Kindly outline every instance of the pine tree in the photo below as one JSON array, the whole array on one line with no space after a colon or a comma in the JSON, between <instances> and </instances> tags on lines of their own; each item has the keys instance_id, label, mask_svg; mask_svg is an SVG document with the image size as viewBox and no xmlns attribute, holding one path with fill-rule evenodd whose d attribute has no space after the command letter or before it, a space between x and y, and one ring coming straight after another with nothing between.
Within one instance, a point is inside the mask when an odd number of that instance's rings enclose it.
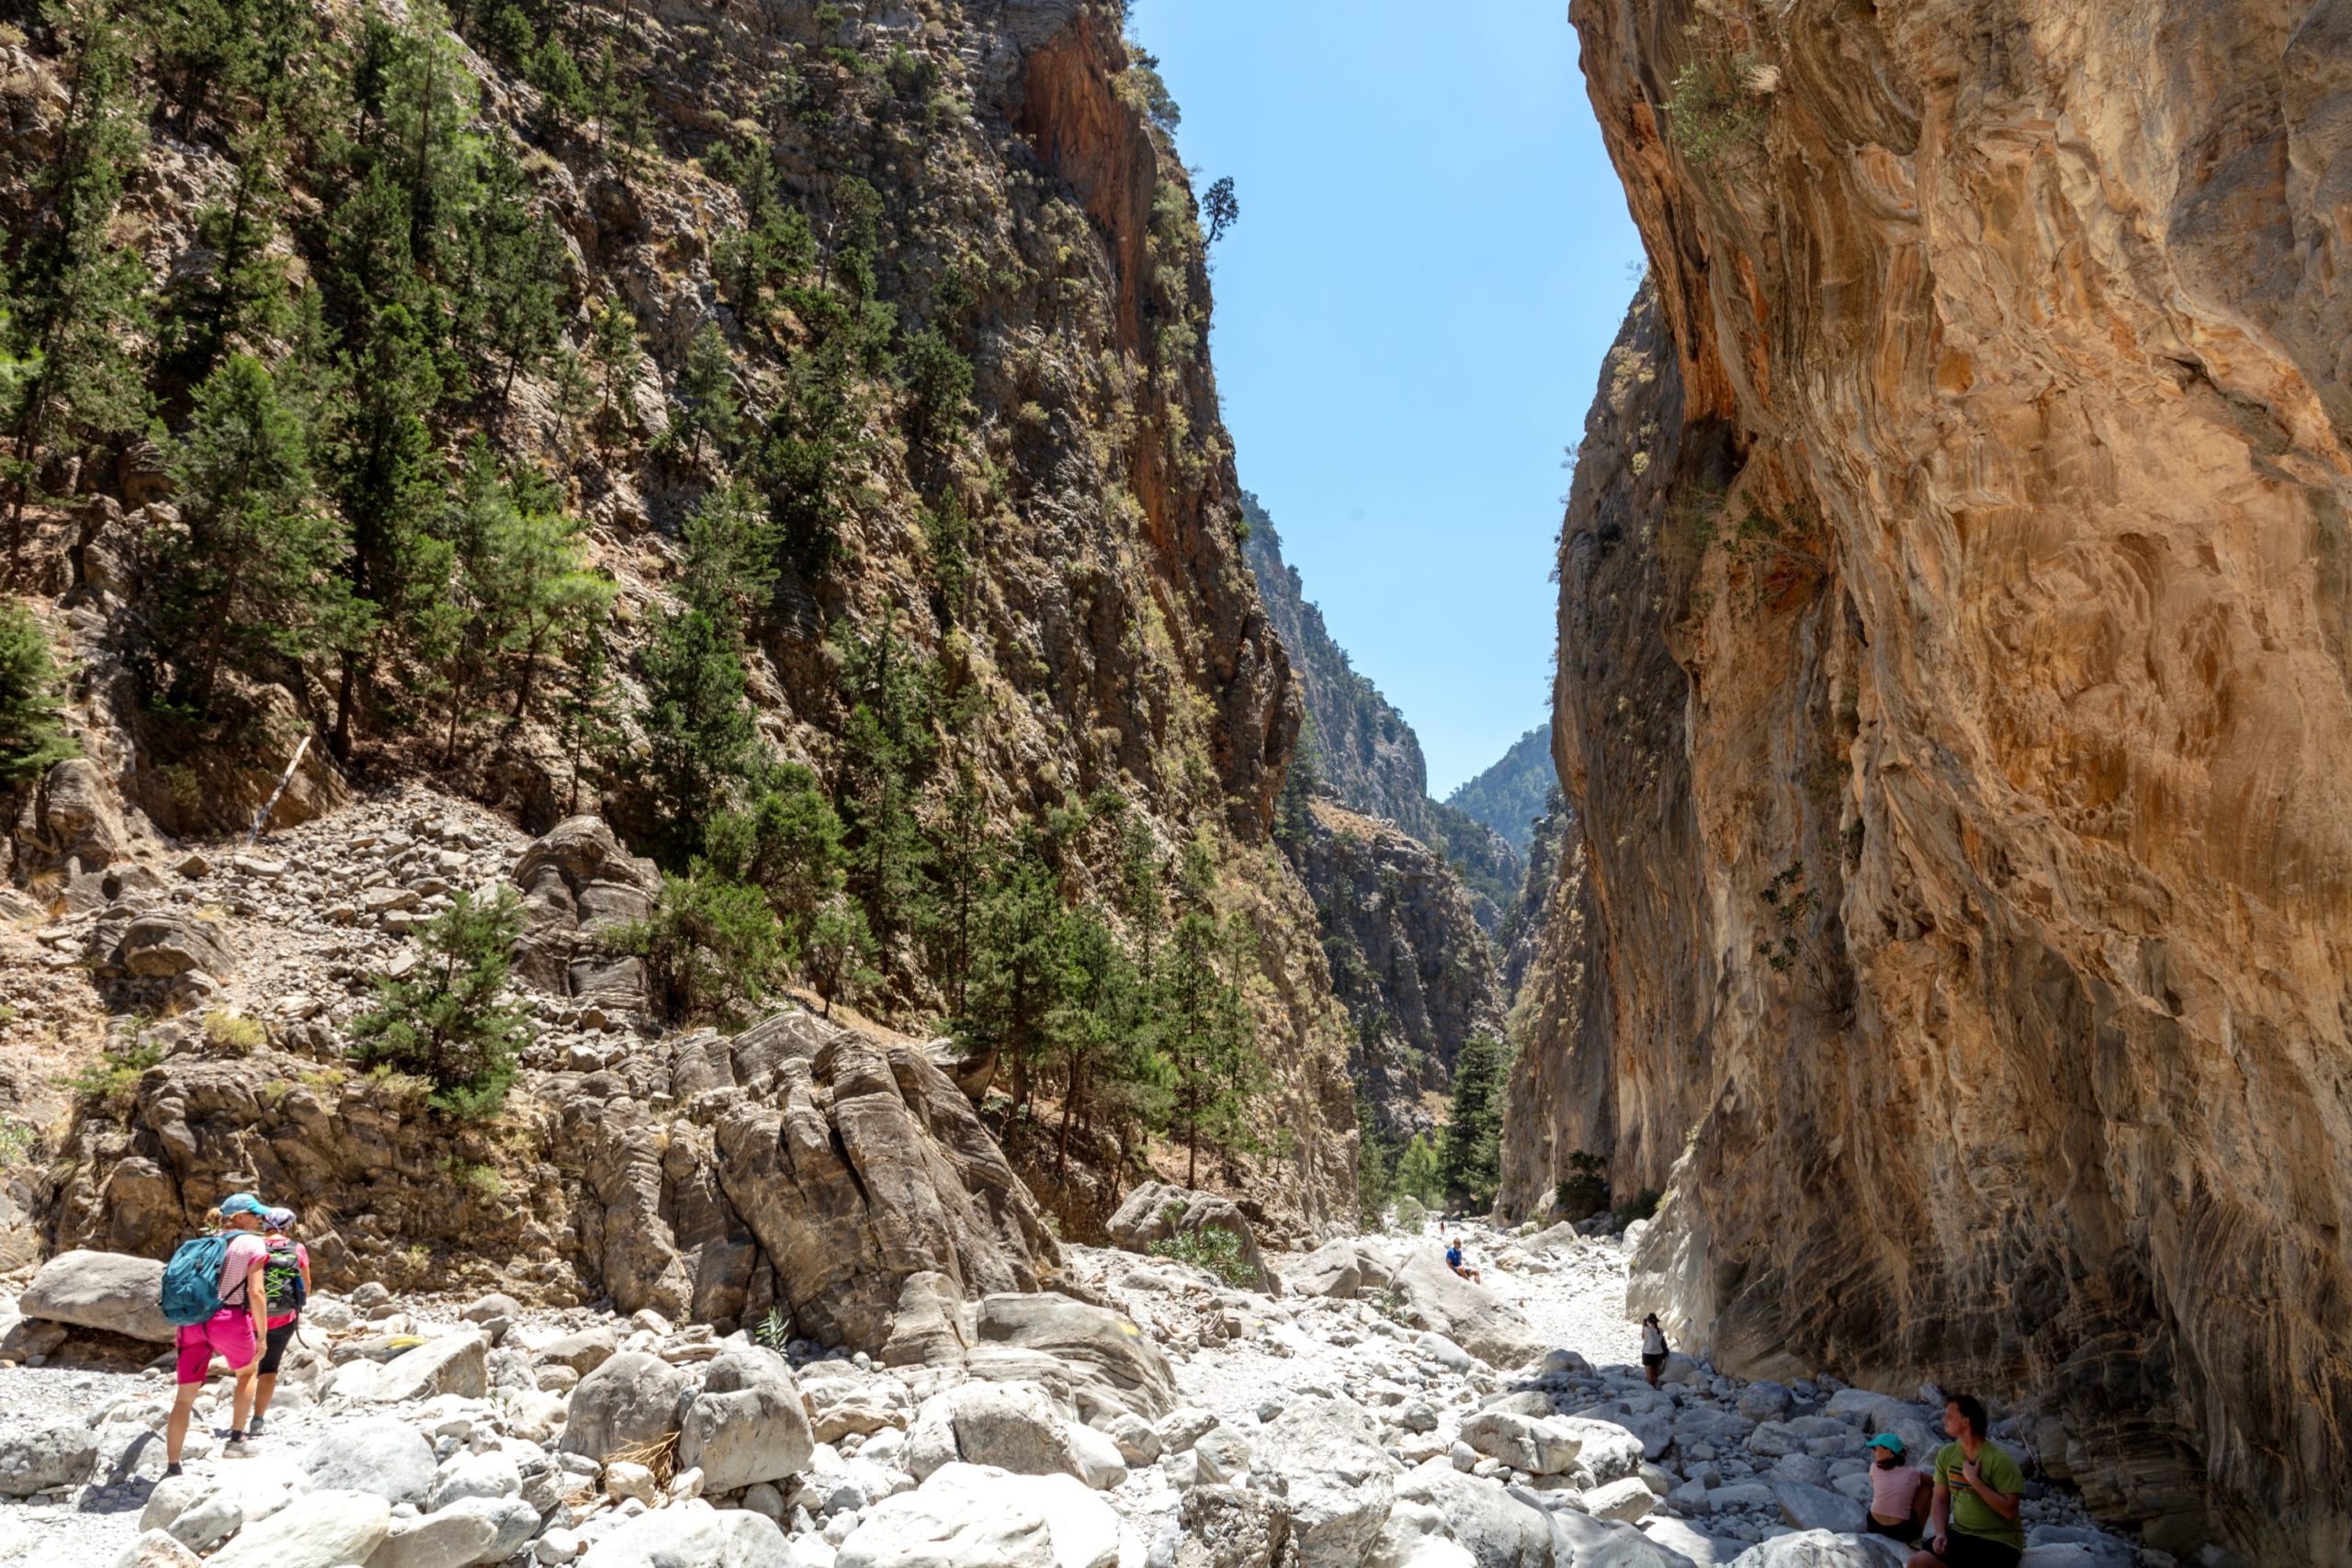
<instances>
[{"instance_id":1,"label":"pine tree","mask_svg":"<svg viewBox=\"0 0 2352 1568\"><path fill-rule=\"evenodd\" d=\"M956 1033L974 1051L993 1053L1011 1074L1015 1121L1025 1113L1033 1089L1035 1069L1053 1053L1051 1030L1063 1001L1066 927L1058 878L1046 861L1035 830L1024 833L1002 858L983 896L975 930L972 974L965 1010Z\"/></svg>"},{"instance_id":2,"label":"pine tree","mask_svg":"<svg viewBox=\"0 0 2352 1568\"><path fill-rule=\"evenodd\" d=\"M472 252L469 337L497 387L493 406L501 418L508 411L515 378L537 373L560 339L561 322L557 268L562 246L548 216L532 209L530 184L509 141L493 141L482 164L474 221L469 225Z\"/></svg>"},{"instance_id":3,"label":"pine tree","mask_svg":"<svg viewBox=\"0 0 2352 1568\"><path fill-rule=\"evenodd\" d=\"M1499 1182L1499 1145L1510 1058L1504 1047L1489 1035L1478 1034L1463 1043L1453 1065L1453 1081L1449 1115L1438 1157L1436 1179L1447 1199L1481 1211L1491 1203Z\"/></svg>"},{"instance_id":4,"label":"pine tree","mask_svg":"<svg viewBox=\"0 0 2352 1568\"><path fill-rule=\"evenodd\" d=\"M747 787L748 802L741 809L722 812L714 819L706 837L707 862L719 875L760 890L768 899L777 919L784 952L788 961L807 953L820 914L832 904L843 883L842 826L815 773L802 763L784 762L773 766Z\"/></svg>"},{"instance_id":5,"label":"pine tree","mask_svg":"<svg viewBox=\"0 0 2352 1568\"><path fill-rule=\"evenodd\" d=\"M379 979L376 1006L354 1019L352 1057L364 1066L387 1067L421 1076L432 1086L431 1103L460 1120L483 1120L498 1113L515 1075L515 1054L529 1036L523 1012L505 998L512 953L522 929L521 906L510 890L487 902L460 891L449 908L427 922L417 937L421 963L408 977Z\"/></svg>"},{"instance_id":6,"label":"pine tree","mask_svg":"<svg viewBox=\"0 0 2352 1568\"><path fill-rule=\"evenodd\" d=\"M282 399L268 369L248 355L226 358L196 391L187 431L170 452L169 468L181 498L183 527L157 536L159 596L154 618L153 654L171 668L165 700L186 719L200 724L212 718L217 679L224 666L275 675L271 664L302 666L322 651L340 628L345 600L337 573L344 546L343 531L314 487L303 414Z\"/></svg>"},{"instance_id":7,"label":"pine tree","mask_svg":"<svg viewBox=\"0 0 2352 1568\"><path fill-rule=\"evenodd\" d=\"M40 775L57 761L78 755L80 750L61 721L60 675L48 632L23 604L12 598L0 599L0 784Z\"/></svg>"},{"instance_id":8,"label":"pine tree","mask_svg":"<svg viewBox=\"0 0 2352 1568\"><path fill-rule=\"evenodd\" d=\"M876 949L861 909L844 897L834 897L820 909L811 929L807 967L828 1016L834 1001L854 1002L859 996L880 983L880 977L870 966Z\"/></svg>"},{"instance_id":9,"label":"pine tree","mask_svg":"<svg viewBox=\"0 0 2352 1568\"><path fill-rule=\"evenodd\" d=\"M1081 908L1065 913L1058 942L1062 969L1056 1003L1045 1031L1060 1072L1061 1114L1057 1144L1057 1179L1067 1173L1072 1131L1091 1091L1122 1076L1128 1061L1121 1046L1136 1035L1139 998L1136 970L1108 924L1092 908Z\"/></svg>"},{"instance_id":10,"label":"pine tree","mask_svg":"<svg viewBox=\"0 0 2352 1568\"><path fill-rule=\"evenodd\" d=\"M666 875L650 916L622 927L611 939L616 950L636 955L645 964L650 987L665 1016L675 1021L743 1022L750 1010L763 1000L782 975L786 958L775 915L759 891L730 881L697 861L686 875Z\"/></svg>"},{"instance_id":11,"label":"pine tree","mask_svg":"<svg viewBox=\"0 0 2352 1568\"><path fill-rule=\"evenodd\" d=\"M227 199L208 205L198 217L198 237L216 254L214 265L173 288L162 327L163 358L169 376L200 381L224 352L235 347L258 354L297 332L300 321L284 264L270 243L279 231L288 147L283 130L274 115L238 134L231 143L237 173Z\"/></svg>"},{"instance_id":12,"label":"pine tree","mask_svg":"<svg viewBox=\"0 0 2352 1568\"><path fill-rule=\"evenodd\" d=\"M405 306L394 303L375 318L363 353L343 363L330 469L339 477L338 498L352 540L346 572L354 599L364 601L365 615L354 616L342 648L343 675L334 731L338 755L347 751L362 680L374 660L373 632L385 625L415 637L417 625L430 613L447 579L447 551L433 540L429 527L446 503L426 422L441 393L438 367L424 328Z\"/></svg>"},{"instance_id":13,"label":"pine tree","mask_svg":"<svg viewBox=\"0 0 2352 1568\"><path fill-rule=\"evenodd\" d=\"M1158 1042L1172 1073L1171 1126L1188 1148L1186 1185L1197 1185L1198 1159L1203 1144L1230 1151L1249 1145L1250 1112L1264 1085L1264 1066L1256 1049L1239 983L1239 952L1235 936L1214 915L1195 910L1181 917L1172 931L1155 987Z\"/></svg>"},{"instance_id":14,"label":"pine tree","mask_svg":"<svg viewBox=\"0 0 2352 1568\"><path fill-rule=\"evenodd\" d=\"M587 570L578 520L561 513L544 482L518 484L509 479L485 442L478 437L469 452L466 473L436 531L448 551L451 569L445 590L435 597L431 646L446 712L445 761L453 754L460 728L481 701L511 699L510 718L520 721L531 708L543 669L553 659L569 627L582 619L601 620L612 594L610 582Z\"/></svg>"},{"instance_id":15,"label":"pine tree","mask_svg":"<svg viewBox=\"0 0 2352 1568\"><path fill-rule=\"evenodd\" d=\"M921 786L936 756L935 671L898 634L895 613L887 613L870 640L844 626L835 641L842 661L841 687L851 706L842 738L844 763L839 784L843 821L849 831L849 884L884 949L922 922L931 852L914 811Z\"/></svg>"},{"instance_id":16,"label":"pine tree","mask_svg":"<svg viewBox=\"0 0 2352 1568\"><path fill-rule=\"evenodd\" d=\"M602 399L602 417L616 434L625 434L637 426L630 395L641 372L644 359L633 315L622 300L607 299L592 317L589 355L598 369Z\"/></svg>"},{"instance_id":17,"label":"pine tree","mask_svg":"<svg viewBox=\"0 0 2352 1568\"><path fill-rule=\"evenodd\" d=\"M697 460L704 455L706 442L719 457L730 456L740 434L740 408L730 350L723 330L713 321L706 323L692 339L679 379L670 433L671 441L684 444Z\"/></svg>"},{"instance_id":18,"label":"pine tree","mask_svg":"<svg viewBox=\"0 0 2352 1568\"><path fill-rule=\"evenodd\" d=\"M708 612L689 607L660 615L642 657L645 702L638 716L649 750L640 781L658 820L660 840L668 863L682 865L702 851L706 828L728 805L735 784L752 769L760 741L735 638Z\"/></svg>"},{"instance_id":19,"label":"pine tree","mask_svg":"<svg viewBox=\"0 0 2352 1568\"><path fill-rule=\"evenodd\" d=\"M583 616L564 628L560 674L554 705L555 731L568 768L567 814L578 813L582 783L605 780L607 761L623 751L627 734L618 721L620 693L612 673L606 637L609 604L603 611Z\"/></svg>"}]
</instances>

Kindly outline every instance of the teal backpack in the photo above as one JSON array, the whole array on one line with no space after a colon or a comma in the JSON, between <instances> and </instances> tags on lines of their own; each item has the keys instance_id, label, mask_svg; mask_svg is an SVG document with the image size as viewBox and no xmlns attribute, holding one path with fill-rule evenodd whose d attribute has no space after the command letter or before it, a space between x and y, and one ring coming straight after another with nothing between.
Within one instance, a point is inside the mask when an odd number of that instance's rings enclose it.
<instances>
[{"instance_id":1,"label":"teal backpack","mask_svg":"<svg viewBox=\"0 0 2352 1568\"><path fill-rule=\"evenodd\" d=\"M187 1326L206 1323L224 1307L219 1293L220 1277L228 1253L231 1235L222 1233L195 1237L179 1245L165 1268L161 1283L160 1304L165 1319L175 1325Z\"/></svg>"}]
</instances>

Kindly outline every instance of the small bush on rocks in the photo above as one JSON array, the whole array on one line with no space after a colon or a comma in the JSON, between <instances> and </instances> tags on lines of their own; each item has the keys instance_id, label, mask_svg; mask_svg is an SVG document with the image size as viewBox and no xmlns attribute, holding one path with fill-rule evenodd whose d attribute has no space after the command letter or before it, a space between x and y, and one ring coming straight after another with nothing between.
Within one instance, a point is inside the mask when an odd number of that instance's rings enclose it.
<instances>
[{"instance_id":1,"label":"small bush on rocks","mask_svg":"<svg viewBox=\"0 0 2352 1568\"><path fill-rule=\"evenodd\" d=\"M521 931L521 907L510 892L485 902L460 892L450 908L426 923L418 938L424 959L407 979L379 978L375 1007L353 1020L351 1056L361 1065L412 1074L429 1083L431 1104L460 1121L486 1120L498 1114L516 1074L515 1055L526 1034L524 1016L505 998L513 948Z\"/></svg>"},{"instance_id":2,"label":"small bush on rocks","mask_svg":"<svg viewBox=\"0 0 2352 1568\"><path fill-rule=\"evenodd\" d=\"M1175 1235L1148 1245L1149 1253L1204 1269L1236 1289L1255 1289L1259 1284L1257 1274L1245 1257L1240 1237L1232 1232L1213 1228Z\"/></svg>"}]
</instances>

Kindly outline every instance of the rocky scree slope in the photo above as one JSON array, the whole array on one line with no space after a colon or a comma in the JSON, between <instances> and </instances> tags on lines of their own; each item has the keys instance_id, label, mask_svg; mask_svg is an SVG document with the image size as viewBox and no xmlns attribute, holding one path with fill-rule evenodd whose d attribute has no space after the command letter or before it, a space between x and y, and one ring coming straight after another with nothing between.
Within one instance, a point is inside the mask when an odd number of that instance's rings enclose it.
<instances>
[{"instance_id":1,"label":"rocky scree slope","mask_svg":"<svg viewBox=\"0 0 2352 1568\"><path fill-rule=\"evenodd\" d=\"M343 1564L620 1568L687 1562L746 1568L854 1568L910 1562L1093 1568L1896 1568L1901 1550L1852 1535L1867 1489L1865 1437L1887 1429L1923 1443L1930 1406L1812 1379L1747 1383L1679 1354L1653 1390L1631 1364L1623 1246L1560 1228L1512 1237L1470 1228L1491 1290L1454 1278L1429 1236L1347 1236L1308 1254L1272 1255L1265 1289L1240 1289L1169 1259L1073 1247L1063 1293L989 1295L915 1353L883 1360L601 1311L529 1309L509 1296L389 1295L376 1285L314 1296L255 1454L226 1459L198 1419L186 1477L160 1479L166 1372L0 1365L0 1562L338 1566ZM107 1338L143 1359L158 1332L137 1314L160 1265L100 1252L54 1259L18 1303L0 1298L0 1337L17 1341L23 1308L73 1319L76 1353ZM2070 1493L2038 1483L2025 1506L2029 1568L2170 1568L2170 1560L2090 1528ZM200 1395L199 1417L220 1415L226 1376ZM2032 1462L2031 1446L2004 1422L1996 1431Z\"/></svg>"},{"instance_id":2,"label":"rocky scree slope","mask_svg":"<svg viewBox=\"0 0 2352 1568\"><path fill-rule=\"evenodd\" d=\"M2063 1455L2096 1506L2186 1551L2219 1534L2264 1562L2337 1562L2352 1553L2343 1488L2352 1414L2346 1286L2346 823L2333 784L2352 759L2344 537L2352 451L2342 272L2352 37L2337 5L1701 5L1576 0L1582 70L1650 257L1650 285L1607 369L1564 535L1555 751L1581 826L1582 967L1548 1042L1521 1053L1510 1202L1530 1205L1577 1151L1605 1157L1616 1186L1673 1189L1643 1252L1638 1291L1736 1371L1807 1362L1880 1387L1938 1380L2045 1395L2042 1453Z\"/></svg>"},{"instance_id":3,"label":"rocky scree slope","mask_svg":"<svg viewBox=\"0 0 2352 1568\"><path fill-rule=\"evenodd\" d=\"M284 828L420 769L539 832L577 808L598 810L642 846L676 837L675 804L649 798L642 716L648 638L684 595L682 527L738 484L760 524L737 653L765 750L809 764L845 810L864 789L845 660L894 647L936 698L895 800L930 840L1010 840L1056 811L1096 823L1056 864L1066 898L1106 904L1114 816L1139 824L1163 863L1200 847L1222 912L1250 926L1258 965L1248 992L1294 1149L1267 1199L1305 1215L1336 1213L1351 1189L1344 1038L1305 896L1271 849L1268 827L1297 722L1290 675L1239 554L1238 493L1205 349L1208 285L1188 185L1107 6L978 0L876 10L785 5L752 23L678 6L470 9L460 39L428 7L405 16L297 7L318 48L288 69L333 103L356 51L395 36L472 117L434 159L506 157L481 224L545 224L552 337L537 355L475 361L457 325L440 346L439 393L412 410L422 483L449 489L478 436L506 472L539 474L616 601L599 633L549 659L537 701L469 708L400 636L403 612L359 667L330 648L254 658L220 677L246 718L223 743L190 748L162 714L153 627L172 584L164 565L193 498L175 491L168 444L75 426L28 512L20 577L72 673L70 718L86 760L17 788L1 861L28 918L79 910L166 872L175 843L243 826L311 735L274 822ZM331 133L266 144L249 82L190 98L169 5L126 14L124 189L112 227L166 319L171 288L219 265L217 209L260 175L284 183L265 228L296 317L316 309L325 347L255 330L236 340L287 381L385 318L346 251L364 224ZM22 236L50 220L40 173L70 130L79 34L29 22L8 36L0 188ZM878 1015L927 1021L948 1001L936 950L877 916ZM97 1017L65 976L33 970L47 989L26 1018L70 1050L93 1043ZM560 726L550 692L593 677L590 643L613 684L579 686L589 719L616 731L601 753ZM186 392L148 343L119 344L168 424L183 418ZM521 55L514 23L605 83L580 98L545 51ZM402 310L448 306L422 265L398 288ZM419 80L396 71L375 85L397 97ZM322 418L322 461L343 438Z\"/></svg>"}]
</instances>

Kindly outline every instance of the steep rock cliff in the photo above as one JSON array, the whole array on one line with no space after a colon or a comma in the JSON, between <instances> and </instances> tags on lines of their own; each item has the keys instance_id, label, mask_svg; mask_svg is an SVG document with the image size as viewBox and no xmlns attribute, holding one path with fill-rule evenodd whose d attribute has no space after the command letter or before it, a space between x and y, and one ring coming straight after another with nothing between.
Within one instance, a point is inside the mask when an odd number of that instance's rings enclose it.
<instances>
[{"instance_id":1,"label":"steep rock cliff","mask_svg":"<svg viewBox=\"0 0 2352 1568\"><path fill-rule=\"evenodd\" d=\"M1650 254L1656 318L1635 417L1599 411L1565 533L1556 750L1582 828L1589 956L1556 1036L1522 1066L1510 1201L1528 1204L1576 1147L1607 1156L1617 1187L1674 1187L1645 1251L1648 1292L1735 1367L1804 1360L1894 1387L1922 1376L2044 1401L2036 1439L2105 1508L2176 1550L2223 1532L2264 1562L2334 1562L2352 1552L2347 1471L2352 1083L2344 985L2352 833L2334 784L2352 761L2344 520L2352 491L2352 370L2340 283L2352 167L2352 39L2342 6L2293 0L2109 7L1917 0L1762 6L1575 0L1588 88Z\"/></svg>"},{"instance_id":2,"label":"steep rock cliff","mask_svg":"<svg viewBox=\"0 0 2352 1568\"><path fill-rule=\"evenodd\" d=\"M1385 1130L1411 1134L1432 1126L1462 1044L1476 1034L1503 1038L1503 998L1490 943L1478 923L1474 905L1447 863L1425 845L1391 826L1317 799L1305 830L1284 848L1317 902L1335 994L1348 1009L1355 1029L1350 1075Z\"/></svg>"},{"instance_id":3,"label":"steep rock cliff","mask_svg":"<svg viewBox=\"0 0 2352 1568\"><path fill-rule=\"evenodd\" d=\"M17 1027L84 1058L132 997L68 965L97 926L198 896L175 872L188 843L243 827L307 736L312 741L270 821L280 832L418 773L538 831L579 803L636 832L658 829L639 795L646 749L633 724L650 626L679 599L684 522L731 482L747 485L772 528L774 587L748 605L742 662L763 739L845 797L853 747L844 653L888 630L933 683L936 761L908 794L917 829L940 844L1057 820L1063 897L1102 904L1134 823L1164 875L1200 859L1209 902L1256 935L1245 992L1275 1079L1261 1117L1285 1158L1243 1164L1270 1210L1303 1225L1348 1211L1353 1130L1343 1016L1333 1004L1311 904L1268 836L1299 719L1290 672L1241 558L1238 491L1205 345L1211 298L1190 187L1111 6L1069 0L931 0L885 9L784 4L750 19L688 6L469 7L459 39L436 9L296 8L317 31L316 58L294 62L342 114L354 55L385 39L468 79L461 151L502 147L516 186L493 217L549 224L555 341L537 365L484 379L447 344L440 399L417 416L420 468L452 480L479 436L511 467L544 475L617 598L605 637L618 754L587 780L548 711L469 711L402 649L353 680L329 654L274 653L235 678L255 717L227 746L175 749L160 713L152 624L168 578L159 553L187 506L154 443L86 431L28 508L18 587L56 638L85 760L15 790L0 868L50 955L0 976ZM218 265L215 209L263 147L286 203L267 243L327 346L358 330L332 130L271 148L244 77L190 109L170 4L126 8L121 214L112 227L145 276L124 285L168 317L172 288ZM14 245L52 220L41 171L62 143L87 40L28 14L6 29L0 184ZM281 1024L257 961L334 914L319 908L207 909L247 961L183 995ZM935 953L902 933L881 949L875 1015L927 1033L947 1010ZM156 1159L155 1091L86 1130L91 1157ZM390 1203L373 1268L445 1240L422 1203ZM121 344L175 435L187 405L151 342ZM565 100L551 56L515 43L514 26L612 77ZM833 313L868 334L845 375L824 353ZM333 1026L365 998L365 974L305 1016ZM283 368L312 349L257 332L242 344ZM50 1101L6 1120L41 1122L26 1163L60 1145ZM185 1218L202 1210L201 1171L167 1192ZM606 364L598 324L619 319L633 347ZM670 1046L648 1025L645 1071L660 1077ZM421 1153L395 1169L430 1192L434 1162ZM792 466L821 446L832 468L811 477ZM563 995L568 1022L594 998Z\"/></svg>"}]
</instances>

